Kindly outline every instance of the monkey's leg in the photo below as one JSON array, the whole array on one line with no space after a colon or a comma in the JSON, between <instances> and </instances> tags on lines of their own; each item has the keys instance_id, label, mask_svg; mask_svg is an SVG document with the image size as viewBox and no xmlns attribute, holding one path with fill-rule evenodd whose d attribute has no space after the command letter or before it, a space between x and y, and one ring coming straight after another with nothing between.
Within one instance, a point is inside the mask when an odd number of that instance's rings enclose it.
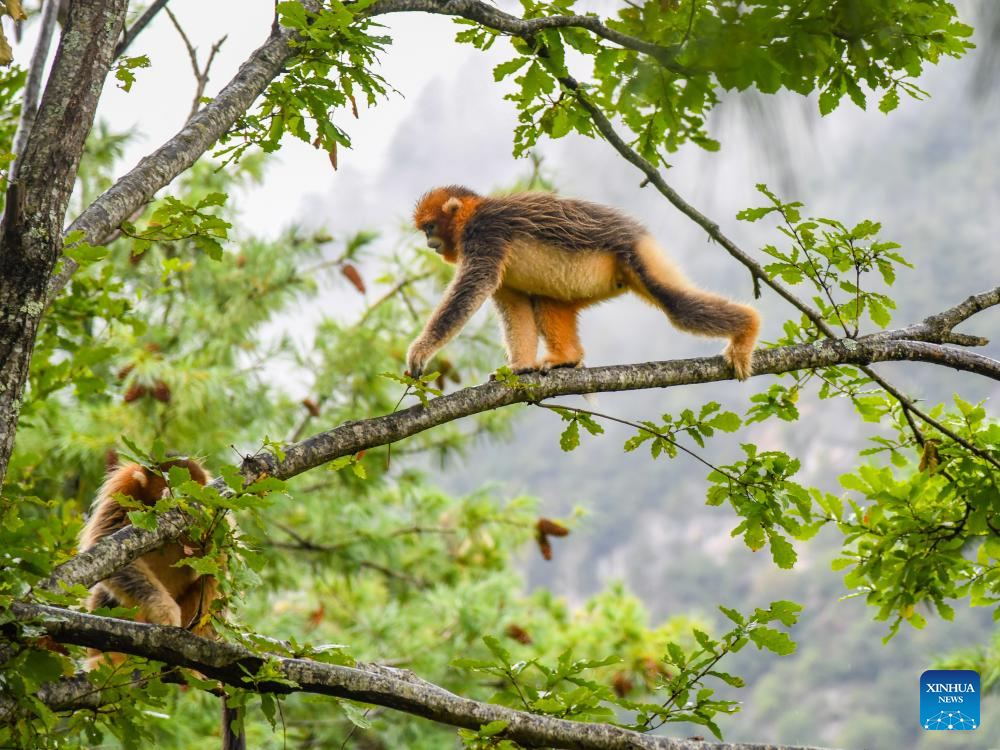
<instances>
[{"instance_id":1,"label":"monkey's leg","mask_svg":"<svg viewBox=\"0 0 1000 750\"><path fill-rule=\"evenodd\" d=\"M193 582L177 600L180 610L181 626L192 629L195 634L204 637L214 637L214 632L209 617L212 603L218 598L218 581L214 576L204 575Z\"/></svg>"},{"instance_id":2,"label":"monkey's leg","mask_svg":"<svg viewBox=\"0 0 1000 750\"><path fill-rule=\"evenodd\" d=\"M582 362L584 351L578 336L578 319L579 305L546 298L536 298L534 309L535 317L548 351L541 361L541 369L546 370L559 367L576 367Z\"/></svg>"},{"instance_id":3,"label":"monkey's leg","mask_svg":"<svg viewBox=\"0 0 1000 750\"><path fill-rule=\"evenodd\" d=\"M109 591L125 606L139 606L138 621L175 626L181 626L181 610L177 603L147 563L140 559L119 570L103 582Z\"/></svg>"},{"instance_id":4,"label":"monkey's leg","mask_svg":"<svg viewBox=\"0 0 1000 750\"><path fill-rule=\"evenodd\" d=\"M504 329L504 337L510 368L516 372L529 371L537 368L538 331L530 297L522 293L501 286L492 296Z\"/></svg>"}]
</instances>

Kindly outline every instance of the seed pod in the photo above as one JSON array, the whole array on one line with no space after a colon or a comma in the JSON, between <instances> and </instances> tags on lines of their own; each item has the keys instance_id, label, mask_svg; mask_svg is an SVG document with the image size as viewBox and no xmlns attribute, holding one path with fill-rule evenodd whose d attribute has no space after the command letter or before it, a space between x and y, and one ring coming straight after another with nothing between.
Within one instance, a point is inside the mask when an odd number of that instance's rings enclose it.
<instances>
[{"instance_id":1,"label":"seed pod","mask_svg":"<svg viewBox=\"0 0 1000 750\"><path fill-rule=\"evenodd\" d=\"M133 383L127 390L123 397L124 403L131 403L145 396L148 391L147 387L138 383Z\"/></svg>"},{"instance_id":2,"label":"seed pod","mask_svg":"<svg viewBox=\"0 0 1000 750\"><path fill-rule=\"evenodd\" d=\"M161 380L157 380L154 384L151 392L153 397L154 398L162 403L170 403L172 396L170 387L166 383Z\"/></svg>"}]
</instances>

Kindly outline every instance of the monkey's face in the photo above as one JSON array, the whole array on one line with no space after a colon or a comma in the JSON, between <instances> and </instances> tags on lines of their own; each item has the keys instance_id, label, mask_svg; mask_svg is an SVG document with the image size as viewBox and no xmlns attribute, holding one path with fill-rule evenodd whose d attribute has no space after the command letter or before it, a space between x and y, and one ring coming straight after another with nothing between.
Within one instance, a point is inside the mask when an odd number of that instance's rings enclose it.
<instances>
[{"instance_id":1,"label":"monkey's face","mask_svg":"<svg viewBox=\"0 0 1000 750\"><path fill-rule=\"evenodd\" d=\"M168 486L162 474L144 467L140 470L143 478L136 477L142 487L141 497L137 498L149 505L153 505L167 494ZM175 466L188 469L191 479L204 486L208 479L208 475L198 462L190 458L182 457L165 461L159 467L161 472L168 473L170 468Z\"/></svg>"},{"instance_id":2,"label":"monkey's face","mask_svg":"<svg viewBox=\"0 0 1000 750\"><path fill-rule=\"evenodd\" d=\"M414 226L425 234L428 246L448 261L454 263L457 259L457 240L454 227L454 216L462 204L463 199L476 194L464 188L449 187L435 189L425 194L418 203L414 213Z\"/></svg>"},{"instance_id":3,"label":"monkey's face","mask_svg":"<svg viewBox=\"0 0 1000 750\"><path fill-rule=\"evenodd\" d=\"M435 221L427 221L420 228L425 234L428 246L440 254L444 254L445 243L443 237L438 234L438 223Z\"/></svg>"}]
</instances>

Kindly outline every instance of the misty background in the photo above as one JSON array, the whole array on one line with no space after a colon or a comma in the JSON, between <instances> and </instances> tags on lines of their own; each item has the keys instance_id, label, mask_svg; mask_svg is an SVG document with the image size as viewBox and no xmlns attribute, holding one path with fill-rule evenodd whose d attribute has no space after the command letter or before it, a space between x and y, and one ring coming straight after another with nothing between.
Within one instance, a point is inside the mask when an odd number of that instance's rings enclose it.
<instances>
[{"instance_id":1,"label":"misty background","mask_svg":"<svg viewBox=\"0 0 1000 750\"><path fill-rule=\"evenodd\" d=\"M988 641L994 631L989 612L960 608L953 624L932 616L923 632L906 626L885 646L887 629L859 599L840 600L847 592L830 566L840 536L829 532L798 548L799 560L793 571L778 570L765 550L754 554L728 532L738 523L729 509L705 507L705 468L687 457L651 461L645 451L621 452L629 430L610 426L569 455L558 449L562 423L555 415L524 407L510 441L476 442L462 461L434 468L440 485L459 492L490 483L505 493L538 495L544 515L567 517L578 507L586 510L569 539L560 540L551 563L526 553L523 564L529 587L544 586L574 603L616 580L638 593L657 620L678 613L699 614L721 626L716 604L745 609L788 598L806 605L802 621L792 632L799 651L781 659L747 648L727 668L747 678L743 712L722 723L727 739L868 748L1000 748L1000 699L983 699L983 728L972 733L924 732L918 725L918 676L941 656ZM690 145L672 156L666 180L759 260L761 245L782 240L771 224L736 222L737 210L763 203L753 185L764 181L784 199L802 200L807 214L841 219L849 226L866 217L883 223L882 237L896 241L915 269L901 274L893 293L900 304L893 323L912 323L999 282L1000 117L997 50L1000 2L960 3L981 47L963 61L945 60L919 81L931 97L922 103L907 99L889 116L845 104L821 119L815 101L795 96L726 95L709 126L723 148L713 155ZM531 163L510 156L516 113L490 71L512 55L502 39L487 54L453 43L456 27L447 18L408 13L384 19L393 42L379 71L397 91L376 107L333 115L354 140L333 172L326 153L290 139L274 157L263 181L232 199L245 209L234 236L275 236L290 223L326 229L339 238L364 228L383 232L377 248L386 253L407 236L402 228L418 195L437 184L461 183L481 192L504 188L530 175ZM697 284L746 301L753 298L749 274L650 187L639 187L643 176L604 143L572 135L536 148L545 174L563 194L608 203L639 217ZM754 424L736 436L715 437L703 453L712 462L738 461L740 441L789 452L803 461L798 481L840 494L837 478L857 463L857 453L878 427L861 423L845 403L802 398L800 422ZM137 123L123 163L125 169L180 128L195 88L182 42L166 18L159 18L129 53L150 55L152 63L128 94L109 83L99 116L116 123ZM631 297L586 311L581 332L589 366L717 354L722 343L686 336L670 328L662 314ZM213 67L207 95L217 91L270 30L272 0L174 0L171 6L203 56L219 37L229 34ZM714 400L741 414L768 380L601 395L598 410L628 419L652 418ZM970 401L997 396L997 383L924 365L896 364L876 367L912 394L936 404L958 390ZM325 307L288 322L288 330L301 332L324 315L351 316L362 303L339 288L324 296ZM776 338L791 309L766 290L756 304L764 315L763 340ZM964 330L996 338L1000 315L995 309L978 316ZM274 378L300 388L296 373L275 371ZM607 13L617 4L593 1L579 6ZM1000 341L986 352L1000 356Z\"/></svg>"}]
</instances>

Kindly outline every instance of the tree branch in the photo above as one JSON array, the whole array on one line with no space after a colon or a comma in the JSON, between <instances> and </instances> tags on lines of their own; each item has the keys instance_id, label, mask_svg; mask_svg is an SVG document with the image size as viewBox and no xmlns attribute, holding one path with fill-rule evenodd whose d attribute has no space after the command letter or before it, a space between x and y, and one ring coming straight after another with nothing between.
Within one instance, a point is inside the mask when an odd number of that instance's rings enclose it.
<instances>
[{"instance_id":1,"label":"tree branch","mask_svg":"<svg viewBox=\"0 0 1000 750\"><path fill-rule=\"evenodd\" d=\"M122 26L128 0L77 0L72 3L33 125L27 133L24 149L18 156L18 180L8 185L0 235L0 486L5 478L38 327L47 297L47 286L62 249L62 226L86 139L92 125L99 95L111 64L114 41Z\"/></svg>"},{"instance_id":2,"label":"tree branch","mask_svg":"<svg viewBox=\"0 0 1000 750\"><path fill-rule=\"evenodd\" d=\"M36 116L49 49L56 25L59 0L45 0L42 10L38 38L30 63L25 84L20 116L13 143L12 150L17 158L10 168L8 182L16 182L19 169L20 156L24 150Z\"/></svg>"},{"instance_id":3,"label":"tree branch","mask_svg":"<svg viewBox=\"0 0 1000 750\"><path fill-rule=\"evenodd\" d=\"M235 121L246 112L272 79L281 72L284 62L291 54L292 31L278 28L244 63L237 74L212 101L191 118L179 132L159 148L147 156L81 213L66 231L83 231L88 242L100 243L123 221L149 201L152 196L190 166L225 134ZM68 282L79 265L71 259L64 258L62 271L55 277L50 285L48 300L54 298ZM304 0L303 4L312 8L313 0Z\"/></svg>"},{"instance_id":4,"label":"tree branch","mask_svg":"<svg viewBox=\"0 0 1000 750\"><path fill-rule=\"evenodd\" d=\"M545 374L522 375L517 389L496 381L464 389L391 414L348 423L283 447L283 461L267 453L245 459L240 471L251 481L265 474L285 480L335 459L396 442L442 424L471 415L520 403L531 403L558 396L667 387L732 379L731 366L721 356L692 359L556 371ZM974 373L1000 381L1000 362L983 355L931 342L897 339L895 330L856 339L839 339L755 351L752 363L754 376L849 364L860 366L882 361L922 361ZM180 535L190 522L181 510L172 510L158 517L158 528L149 532L128 525L54 569L45 586L55 588L62 584L90 586L141 555ZM212 484L222 492L226 489L220 478Z\"/></svg>"},{"instance_id":5,"label":"tree branch","mask_svg":"<svg viewBox=\"0 0 1000 750\"><path fill-rule=\"evenodd\" d=\"M167 5L168 0L155 0L139 18L134 24L125 31L122 39L116 47L114 54L115 58L120 57L131 45L139 35L158 13L162 9Z\"/></svg>"},{"instance_id":6,"label":"tree branch","mask_svg":"<svg viewBox=\"0 0 1000 750\"><path fill-rule=\"evenodd\" d=\"M670 70L683 76L691 76L700 72L676 63L676 55L681 47L665 47L612 29L603 24L597 16L561 15L524 19L508 14L480 0L377 0L365 14L371 16L400 12L410 12L415 11L461 17L473 21L498 32L520 37L532 43L534 34L547 29L575 27L586 30L619 46L649 55Z\"/></svg>"},{"instance_id":7,"label":"tree branch","mask_svg":"<svg viewBox=\"0 0 1000 750\"><path fill-rule=\"evenodd\" d=\"M475 729L494 721L508 722L502 736L528 747L571 748L585 750L794 750L773 745L743 744L715 744L647 735L615 726L551 718L460 697L405 670L367 663L349 667L271 654L258 654L240 645L203 639L181 628L152 625L91 615L43 605L13 604L13 612L18 619L35 621L58 642L130 654L196 670L212 679L241 688L272 693L307 692L348 699L390 708L451 726ZM72 689L93 692L93 686L77 677L43 690L42 697L57 695L62 708L72 706ZM246 674L255 675L269 658L285 680L293 680L296 688L284 683L246 682ZM12 705L0 703L0 721L12 710Z\"/></svg>"}]
</instances>

